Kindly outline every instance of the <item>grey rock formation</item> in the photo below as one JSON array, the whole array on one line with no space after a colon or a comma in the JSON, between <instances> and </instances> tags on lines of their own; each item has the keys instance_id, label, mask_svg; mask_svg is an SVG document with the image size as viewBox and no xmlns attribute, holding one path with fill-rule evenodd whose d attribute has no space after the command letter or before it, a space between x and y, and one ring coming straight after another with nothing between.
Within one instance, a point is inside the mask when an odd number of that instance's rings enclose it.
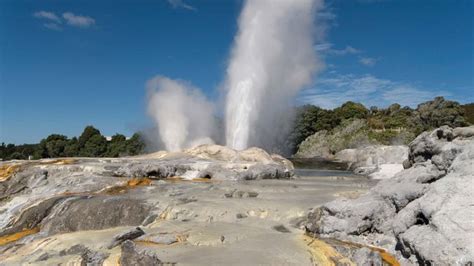
<instances>
[{"instance_id":1,"label":"grey rock formation","mask_svg":"<svg viewBox=\"0 0 474 266\"><path fill-rule=\"evenodd\" d=\"M345 149L335 154L334 158L339 161L347 163L349 166L356 174L367 175L372 178L377 179L385 179L393 177L397 173L403 170L403 162L408 156L408 146L396 145L391 146L383 145L371 145L365 147L353 149Z\"/></svg>"},{"instance_id":2,"label":"grey rock formation","mask_svg":"<svg viewBox=\"0 0 474 266\"><path fill-rule=\"evenodd\" d=\"M163 265L162 261L158 257L147 250L138 248L132 241L128 240L121 245L122 254L120 258L120 265L125 266L154 266Z\"/></svg>"},{"instance_id":3,"label":"grey rock formation","mask_svg":"<svg viewBox=\"0 0 474 266\"><path fill-rule=\"evenodd\" d=\"M133 229L124 233L118 234L120 235L115 236L111 243L108 247L110 249L121 244L122 243L127 240L131 240L135 239L144 235L146 233L139 227L137 227Z\"/></svg>"},{"instance_id":4,"label":"grey rock formation","mask_svg":"<svg viewBox=\"0 0 474 266\"><path fill-rule=\"evenodd\" d=\"M396 252L399 258L406 263L415 262L425 265L462 265L474 262L474 206L472 191L474 183L474 141L472 133L473 127L452 129L448 127L442 127L430 132L421 133L409 146L409 155L405 165L410 167L391 178L380 182L366 194L354 200L340 199L323 205L310 213L306 227L309 232L319 235L355 241L365 244L380 245L392 252Z\"/></svg>"},{"instance_id":5,"label":"grey rock formation","mask_svg":"<svg viewBox=\"0 0 474 266\"><path fill-rule=\"evenodd\" d=\"M42 230L51 234L89 230L98 230L112 227L130 225L138 225L142 224L149 214L151 207L138 200L121 197L110 198L105 196L83 197L73 197L58 204L48 217L42 223L43 228Z\"/></svg>"}]
</instances>

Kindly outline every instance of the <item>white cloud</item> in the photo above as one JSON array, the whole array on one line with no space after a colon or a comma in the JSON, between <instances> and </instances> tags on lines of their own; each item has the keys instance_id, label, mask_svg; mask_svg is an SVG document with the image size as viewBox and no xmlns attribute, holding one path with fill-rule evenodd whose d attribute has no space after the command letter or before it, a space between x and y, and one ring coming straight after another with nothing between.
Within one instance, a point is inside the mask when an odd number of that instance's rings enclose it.
<instances>
[{"instance_id":1,"label":"white cloud","mask_svg":"<svg viewBox=\"0 0 474 266\"><path fill-rule=\"evenodd\" d=\"M189 10L195 11L198 10L194 7L185 3L183 0L168 0L168 3L174 8L183 8Z\"/></svg>"},{"instance_id":2,"label":"white cloud","mask_svg":"<svg viewBox=\"0 0 474 266\"><path fill-rule=\"evenodd\" d=\"M366 66L373 66L377 63L378 59L369 57L360 57L359 60L360 63Z\"/></svg>"},{"instance_id":3,"label":"white cloud","mask_svg":"<svg viewBox=\"0 0 474 266\"><path fill-rule=\"evenodd\" d=\"M48 29L58 31L62 31L62 27L55 23L47 23L43 24L44 27Z\"/></svg>"},{"instance_id":4,"label":"white cloud","mask_svg":"<svg viewBox=\"0 0 474 266\"><path fill-rule=\"evenodd\" d=\"M95 20L93 18L85 16L80 15L76 15L70 12L66 12L62 14L63 17L69 25L83 28L87 28L95 24Z\"/></svg>"},{"instance_id":5,"label":"white cloud","mask_svg":"<svg viewBox=\"0 0 474 266\"><path fill-rule=\"evenodd\" d=\"M323 43L319 44L316 44L314 47L316 51L321 52L325 52L329 50L332 46L332 44L330 43Z\"/></svg>"},{"instance_id":6,"label":"white cloud","mask_svg":"<svg viewBox=\"0 0 474 266\"><path fill-rule=\"evenodd\" d=\"M437 96L451 96L449 92L439 90L425 89L406 82L397 82L386 79L381 79L371 75L355 75L351 74L347 75L334 74L326 78L320 78L313 87L302 92L298 98L298 102L303 104L308 103L331 109L336 107L347 101L361 102L368 107L373 106L385 107L393 103L398 103L403 106L416 107L417 104L431 99Z\"/></svg>"},{"instance_id":7,"label":"white cloud","mask_svg":"<svg viewBox=\"0 0 474 266\"><path fill-rule=\"evenodd\" d=\"M327 51L330 53L336 55L342 55L353 54L357 54L361 52L361 51L351 46L346 46L345 48L340 50L335 49L331 49Z\"/></svg>"},{"instance_id":8,"label":"white cloud","mask_svg":"<svg viewBox=\"0 0 474 266\"><path fill-rule=\"evenodd\" d=\"M55 13L46 11L38 11L33 14L33 16L36 18L49 20L53 21L58 24L61 24L62 22L61 20Z\"/></svg>"},{"instance_id":9,"label":"white cloud","mask_svg":"<svg viewBox=\"0 0 474 266\"><path fill-rule=\"evenodd\" d=\"M361 51L349 45L342 49L333 49L333 44L331 43L321 43L314 46L314 49L319 52L329 54L341 56L351 54L357 54L361 53Z\"/></svg>"}]
</instances>

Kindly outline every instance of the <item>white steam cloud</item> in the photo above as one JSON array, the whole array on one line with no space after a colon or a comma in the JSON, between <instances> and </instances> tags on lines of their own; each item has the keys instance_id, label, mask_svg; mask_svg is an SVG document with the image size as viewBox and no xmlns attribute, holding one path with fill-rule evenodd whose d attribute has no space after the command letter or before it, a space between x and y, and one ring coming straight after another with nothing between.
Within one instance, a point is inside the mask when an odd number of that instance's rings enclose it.
<instances>
[{"instance_id":1,"label":"white steam cloud","mask_svg":"<svg viewBox=\"0 0 474 266\"><path fill-rule=\"evenodd\" d=\"M246 0L239 18L239 30L235 38L224 84L226 90L224 118L225 122L225 144L233 149L243 149L253 146L274 150L281 147L291 124L291 105L300 90L311 83L314 73L324 66L315 53L315 41L324 34L324 23L315 23L315 16L324 6L322 0ZM219 141L224 132L216 132L216 120L214 116L214 105L210 102L195 88L182 82L159 76L148 82L149 98L148 112L156 122L161 140L167 150L174 151L200 144Z\"/></svg>"},{"instance_id":2,"label":"white steam cloud","mask_svg":"<svg viewBox=\"0 0 474 266\"><path fill-rule=\"evenodd\" d=\"M271 149L288 124L288 119L289 106L299 90L310 83L314 72L322 67L322 63L318 63L314 47L314 36L319 30L315 28L314 17L316 10L323 7L323 1L305 0L247 0L239 19L239 31L236 37L229 65L227 71L226 87L228 91L226 99L226 145L236 149L244 149L250 146L255 145Z\"/></svg>"},{"instance_id":3,"label":"white steam cloud","mask_svg":"<svg viewBox=\"0 0 474 266\"><path fill-rule=\"evenodd\" d=\"M159 135L167 150L172 151L177 151L202 144L209 144L213 143L211 136L213 136L216 128L215 124L213 104L207 100L197 88L183 82L174 80L162 76L158 76L148 81L147 86L149 96L148 111L149 115L153 118L158 126Z\"/></svg>"}]
</instances>

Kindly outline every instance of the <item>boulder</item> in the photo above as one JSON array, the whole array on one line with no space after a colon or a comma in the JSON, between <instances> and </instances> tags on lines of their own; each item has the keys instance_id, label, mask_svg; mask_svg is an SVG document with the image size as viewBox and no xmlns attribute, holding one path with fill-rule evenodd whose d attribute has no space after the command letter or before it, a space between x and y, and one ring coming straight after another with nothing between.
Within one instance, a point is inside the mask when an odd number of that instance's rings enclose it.
<instances>
[{"instance_id":1,"label":"boulder","mask_svg":"<svg viewBox=\"0 0 474 266\"><path fill-rule=\"evenodd\" d=\"M125 266L154 266L163 265L163 262L154 254L150 252L145 249L138 248L132 241L128 240L121 245L121 249L122 253L119 261L120 265Z\"/></svg>"},{"instance_id":2,"label":"boulder","mask_svg":"<svg viewBox=\"0 0 474 266\"><path fill-rule=\"evenodd\" d=\"M387 179L392 177L403 169L403 162L408 156L408 146L396 145L391 146L387 145L373 145L354 149L345 149L335 154L335 159L348 164L350 168L357 174L367 175L373 179Z\"/></svg>"},{"instance_id":3,"label":"boulder","mask_svg":"<svg viewBox=\"0 0 474 266\"><path fill-rule=\"evenodd\" d=\"M356 199L340 199L326 204L312 211L308 216L306 227L309 233L324 236L355 241L367 245L381 245L406 263L416 262L421 265L459 265L472 264L474 260L474 206L474 198L472 194L474 166L474 137L469 133L474 127L453 129L448 127L441 127L431 132L425 132L418 136L409 146L408 158L405 164L408 168L396 174L393 178L381 181L366 194ZM390 239L382 244L381 239Z\"/></svg>"}]
</instances>

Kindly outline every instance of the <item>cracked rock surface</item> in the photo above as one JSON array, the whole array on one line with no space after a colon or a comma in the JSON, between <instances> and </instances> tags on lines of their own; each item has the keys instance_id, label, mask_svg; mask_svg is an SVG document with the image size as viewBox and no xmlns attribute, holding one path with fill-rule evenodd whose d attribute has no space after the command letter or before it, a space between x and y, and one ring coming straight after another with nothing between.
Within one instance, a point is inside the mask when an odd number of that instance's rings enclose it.
<instances>
[{"instance_id":1,"label":"cracked rock surface","mask_svg":"<svg viewBox=\"0 0 474 266\"><path fill-rule=\"evenodd\" d=\"M458 128L453 129L445 126L430 132L425 132L418 136L409 146L409 156L403 164L406 169L390 179L381 181L366 194L356 199L338 199L315 209L309 213L306 228L309 232L322 237L327 237L383 247L395 254L403 264L440 265L468 265L474 263L474 198L473 194L474 184L474 127Z\"/></svg>"},{"instance_id":2,"label":"cracked rock surface","mask_svg":"<svg viewBox=\"0 0 474 266\"><path fill-rule=\"evenodd\" d=\"M312 260L302 239L304 231L300 225L310 208L354 191L364 191L372 185L372 181L359 177L352 177L342 180L331 177L294 177L292 163L277 155L271 155L260 149L254 148L240 152L214 145L208 145L177 153L160 152L139 157L121 158L68 158L33 161L13 161L0 163L0 265L115 265L119 262L123 265L227 265L231 264L246 265L265 264L280 265L312 265Z\"/></svg>"}]
</instances>

